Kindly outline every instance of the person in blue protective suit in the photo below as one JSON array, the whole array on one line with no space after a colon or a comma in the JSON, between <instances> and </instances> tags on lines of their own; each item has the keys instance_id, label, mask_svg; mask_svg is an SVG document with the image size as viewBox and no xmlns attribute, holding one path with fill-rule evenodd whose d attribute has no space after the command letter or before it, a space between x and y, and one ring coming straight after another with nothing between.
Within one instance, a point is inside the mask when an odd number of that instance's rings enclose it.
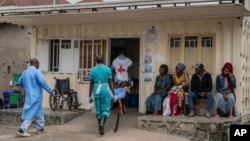
<instances>
[{"instance_id":1,"label":"person in blue protective suit","mask_svg":"<svg viewBox=\"0 0 250 141\"><path fill-rule=\"evenodd\" d=\"M111 99L110 94L110 90L114 95L114 85L112 79L112 73L110 68L103 64L104 63L104 59L103 56L99 55L97 55L95 59L96 63L96 66L90 70L90 77L89 96L89 103L90 103L94 100L91 98L92 92L93 94L95 103L96 111L96 117L98 121L99 133L100 135L104 135L104 127L107 119L110 115Z\"/></svg>"},{"instance_id":2,"label":"person in blue protective suit","mask_svg":"<svg viewBox=\"0 0 250 141\"><path fill-rule=\"evenodd\" d=\"M30 60L30 67L24 71L18 80L18 85L24 88L25 96L25 101L21 117L24 120L19 129L17 133L17 135L24 137L28 137L31 135L30 134L26 132L28 128L31 124L33 120L36 120L37 126L36 125L37 131L36 133L45 133L44 126L44 114L42 106L43 94L42 88L43 89L44 89L50 94L52 94L52 90L48 85L41 71L39 69L38 71L39 65L39 61L35 58L34 58Z\"/></svg>"}]
</instances>

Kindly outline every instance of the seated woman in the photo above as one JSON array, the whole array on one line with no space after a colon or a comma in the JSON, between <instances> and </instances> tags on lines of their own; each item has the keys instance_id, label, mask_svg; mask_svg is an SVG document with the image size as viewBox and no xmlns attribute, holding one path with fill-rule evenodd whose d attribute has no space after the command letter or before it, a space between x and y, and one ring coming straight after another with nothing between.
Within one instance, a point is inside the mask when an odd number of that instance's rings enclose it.
<instances>
[{"instance_id":1,"label":"seated woman","mask_svg":"<svg viewBox=\"0 0 250 141\"><path fill-rule=\"evenodd\" d=\"M184 64L180 63L176 65L176 71L174 75L173 74L174 85L172 89L176 87L182 86L181 87L181 89L176 92L177 98L177 108L175 108L174 115L179 115L180 113L180 115L184 114L184 106L185 106L184 104L185 92L187 92L189 88L189 76L187 72L185 72L186 66ZM171 99L170 102L170 103L174 104L174 102L171 102ZM172 105L170 105L170 107L175 107Z\"/></svg>"},{"instance_id":2,"label":"seated woman","mask_svg":"<svg viewBox=\"0 0 250 141\"><path fill-rule=\"evenodd\" d=\"M236 80L234 75L233 74L233 67L231 63L225 63L225 64L222 69L222 73L218 75L217 74L216 82L216 86L217 94L215 98L215 109L217 112L218 113L214 116L217 118L221 116L229 116L230 119L233 119L235 115L236 116L237 116L237 112L235 104L236 95L235 97L234 89L236 88Z\"/></svg>"},{"instance_id":3,"label":"seated woman","mask_svg":"<svg viewBox=\"0 0 250 141\"><path fill-rule=\"evenodd\" d=\"M154 87L154 91L151 95L147 97L145 104L146 104L146 113L149 114L157 115L161 114L162 110L162 105L163 99L167 96L169 91L173 85L173 79L171 74L168 74L168 66L164 64L162 64L159 69L159 74L156 78L155 84Z\"/></svg>"}]
</instances>

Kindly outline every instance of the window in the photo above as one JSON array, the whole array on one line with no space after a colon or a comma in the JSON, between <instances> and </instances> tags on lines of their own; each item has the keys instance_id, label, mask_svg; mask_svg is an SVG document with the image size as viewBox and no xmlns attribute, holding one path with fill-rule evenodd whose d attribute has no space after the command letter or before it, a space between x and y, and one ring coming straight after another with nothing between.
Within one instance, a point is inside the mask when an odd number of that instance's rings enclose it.
<instances>
[{"instance_id":1,"label":"window","mask_svg":"<svg viewBox=\"0 0 250 141\"><path fill-rule=\"evenodd\" d=\"M215 60L214 58L215 54L214 55L215 50L214 45L214 35L206 35L198 34L196 35L189 35L187 36L183 35L175 36L177 35L172 36L171 35L169 39L170 55L171 62L170 60L170 72L173 73L175 72L175 67L178 63L183 62L186 66L186 71L188 71L188 73L194 73L194 69L192 67L194 64L199 63L203 63L205 67L206 71L210 72L211 74L213 71L213 65L212 65Z\"/></svg>"},{"instance_id":2,"label":"window","mask_svg":"<svg viewBox=\"0 0 250 141\"><path fill-rule=\"evenodd\" d=\"M49 71L53 72L57 72L72 73L77 72L78 66L78 50L79 42L78 40L68 39L52 39L50 40L49 41L49 58L50 56L49 65Z\"/></svg>"},{"instance_id":3,"label":"window","mask_svg":"<svg viewBox=\"0 0 250 141\"><path fill-rule=\"evenodd\" d=\"M90 40L85 40L81 41L80 45L80 49L79 51L80 55L79 60L79 66L78 75L79 81L85 81L89 80L90 74L90 72L91 68L95 66L95 64L94 60L96 55L100 55L99 54L104 56L104 62L107 62L107 40L105 39L92 39Z\"/></svg>"},{"instance_id":4,"label":"window","mask_svg":"<svg viewBox=\"0 0 250 141\"><path fill-rule=\"evenodd\" d=\"M60 48L60 40L58 39L54 39L56 40L50 40L50 70L48 71L57 72L59 71L59 58L60 52L59 54Z\"/></svg>"},{"instance_id":5,"label":"window","mask_svg":"<svg viewBox=\"0 0 250 141\"><path fill-rule=\"evenodd\" d=\"M179 37L174 37L170 38L170 47L181 47L181 38Z\"/></svg>"},{"instance_id":6,"label":"window","mask_svg":"<svg viewBox=\"0 0 250 141\"><path fill-rule=\"evenodd\" d=\"M198 37L196 36L186 36L185 39L185 47L197 47L197 41Z\"/></svg>"},{"instance_id":7,"label":"window","mask_svg":"<svg viewBox=\"0 0 250 141\"><path fill-rule=\"evenodd\" d=\"M202 42L201 46L204 47L212 47L213 45L213 37L209 36L204 36L206 37L202 37Z\"/></svg>"}]
</instances>

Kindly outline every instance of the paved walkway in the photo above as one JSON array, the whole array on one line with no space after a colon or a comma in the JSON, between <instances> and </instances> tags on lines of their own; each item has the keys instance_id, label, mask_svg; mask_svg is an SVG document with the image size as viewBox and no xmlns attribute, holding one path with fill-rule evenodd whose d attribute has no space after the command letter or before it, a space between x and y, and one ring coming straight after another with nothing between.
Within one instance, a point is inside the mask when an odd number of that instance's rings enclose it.
<instances>
[{"instance_id":1,"label":"paved walkway","mask_svg":"<svg viewBox=\"0 0 250 141\"><path fill-rule=\"evenodd\" d=\"M63 125L56 125L46 126L45 128L47 132L46 134L42 134L36 135L35 133L36 129L34 127L30 127L28 131L32 136L28 138L17 137L15 134L18 128L17 126L11 126L1 125L0 132L0 140L9 141L50 141L68 141L77 140L82 141L80 140L89 141L154 141L164 141L168 140L181 141L189 141L182 137L175 136L161 133L157 133L141 130L136 128L137 122L137 117L143 115L137 113L135 109L128 109L128 112L124 115L120 117L120 125L118 130L115 134L113 132L115 124L116 116L115 112L113 112L107 122L106 126L105 135L101 137L98 133L97 125L97 121L94 114L89 111L85 111L87 112Z\"/></svg>"}]
</instances>

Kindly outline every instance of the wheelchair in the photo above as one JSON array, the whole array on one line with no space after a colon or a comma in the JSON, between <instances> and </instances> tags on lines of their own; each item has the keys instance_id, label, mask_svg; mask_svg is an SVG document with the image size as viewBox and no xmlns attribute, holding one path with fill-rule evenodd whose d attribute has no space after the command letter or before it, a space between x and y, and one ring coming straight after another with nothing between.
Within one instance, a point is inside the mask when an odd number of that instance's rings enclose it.
<instances>
[{"instance_id":1,"label":"wheelchair","mask_svg":"<svg viewBox=\"0 0 250 141\"><path fill-rule=\"evenodd\" d=\"M50 95L49 100L50 108L54 111L59 110L59 111L63 109L64 103L65 102L67 102L68 108L71 111L78 111L81 104L80 105L78 100L77 93L77 92L72 89L70 89L70 83L69 78L63 79L57 79L55 76L54 78L56 82L55 87L54 85L53 93L55 96Z\"/></svg>"},{"instance_id":2,"label":"wheelchair","mask_svg":"<svg viewBox=\"0 0 250 141\"><path fill-rule=\"evenodd\" d=\"M4 103L2 99L0 97L0 110L2 110L4 105Z\"/></svg>"}]
</instances>

